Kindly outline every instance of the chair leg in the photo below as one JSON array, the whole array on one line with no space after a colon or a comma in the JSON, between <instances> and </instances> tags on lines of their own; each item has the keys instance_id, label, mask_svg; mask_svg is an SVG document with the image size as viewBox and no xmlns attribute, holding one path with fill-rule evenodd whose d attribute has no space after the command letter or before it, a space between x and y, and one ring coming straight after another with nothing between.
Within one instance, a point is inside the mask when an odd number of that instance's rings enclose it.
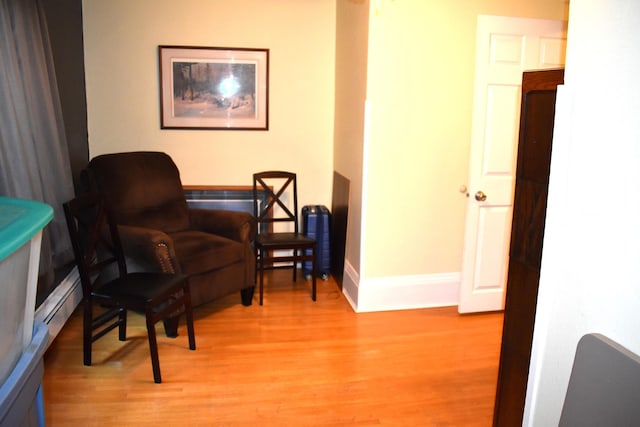
<instances>
[{"instance_id":1,"label":"chair leg","mask_svg":"<svg viewBox=\"0 0 640 427\"><path fill-rule=\"evenodd\" d=\"M186 317L186 321L188 333L189 345L190 350L195 350L196 348L194 326L194 321L192 308L191 301L190 290L188 284L184 289L184 309Z\"/></svg>"},{"instance_id":2,"label":"chair leg","mask_svg":"<svg viewBox=\"0 0 640 427\"><path fill-rule=\"evenodd\" d=\"M148 337L151 358L154 380L155 383L161 383L161 376L157 344L155 328L155 324L153 322L153 318L154 314L152 308L146 308L146 321Z\"/></svg>"},{"instance_id":3,"label":"chair leg","mask_svg":"<svg viewBox=\"0 0 640 427\"><path fill-rule=\"evenodd\" d=\"M92 362L92 334L93 330L92 325L92 306L90 302L85 301L83 311L83 361L85 366L90 366Z\"/></svg>"},{"instance_id":4,"label":"chair leg","mask_svg":"<svg viewBox=\"0 0 640 427\"><path fill-rule=\"evenodd\" d=\"M312 249L312 301L316 301L316 287L317 265L317 259L316 248Z\"/></svg>"},{"instance_id":5,"label":"chair leg","mask_svg":"<svg viewBox=\"0 0 640 427\"><path fill-rule=\"evenodd\" d=\"M122 341L126 341L126 337L127 317L127 310L123 308L122 307L119 311L119 340Z\"/></svg>"},{"instance_id":6,"label":"chair leg","mask_svg":"<svg viewBox=\"0 0 640 427\"><path fill-rule=\"evenodd\" d=\"M263 286L264 274L264 270L262 265L261 263L259 270L259 303L262 307L263 303Z\"/></svg>"},{"instance_id":7,"label":"chair leg","mask_svg":"<svg viewBox=\"0 0 640 427\"><path fill-rule=\"evenodd\" d=\"M295 250L294 248L293 253L294 257L293 266L293 282L296 282L297 280L297 262L295 258L299 256L298 250Z\"/></svg>"}]
</instances>

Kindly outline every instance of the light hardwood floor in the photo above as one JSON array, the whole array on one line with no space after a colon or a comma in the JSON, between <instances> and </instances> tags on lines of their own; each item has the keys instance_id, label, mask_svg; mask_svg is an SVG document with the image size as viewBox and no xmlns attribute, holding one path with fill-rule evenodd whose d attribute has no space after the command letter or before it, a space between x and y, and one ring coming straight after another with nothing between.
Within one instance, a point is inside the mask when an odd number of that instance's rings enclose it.
<instances>
[{"instance_id":1,"label":"light hardwood floor","mask_svg":"<svg viewBox=\"0 0 640 427\"><path fill-rule=\"evenodd\" d=\"M294 284L287 271L278 271L265 282L265 305L241 306L238 294L195 309L196 351L189 350L183 321L177 339L167 339L158 323L160 361L164 383L154 384L143 316L130 314L127 342L119 342L115 331L94 344L93 366L82 365L80 311L75 313L45 355L44 395L47 426L167 425L172 426L337 426L360 425L437 426L491 426L501 338L502 313L459 316L455 307L355 314L333 280L318 282L318 302L311 302L309 284L303 279Z\"/></svg>"}]
</instances>

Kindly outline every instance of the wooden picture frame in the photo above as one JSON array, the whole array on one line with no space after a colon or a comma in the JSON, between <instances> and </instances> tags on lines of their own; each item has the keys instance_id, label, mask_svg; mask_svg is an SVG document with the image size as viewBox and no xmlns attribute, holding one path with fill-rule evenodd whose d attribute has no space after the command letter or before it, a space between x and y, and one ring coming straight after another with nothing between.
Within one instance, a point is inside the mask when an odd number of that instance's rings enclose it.
<instances>
[{"instance_id":1,"label":"wooden picture frame","mask_svg":"<svg viewBox=\"0 0 640 427\"><path fill-rule=\"evenodd\" d=\"M269 49L208 47L171 46L160 45L159 53L161 129L263 130L268 130L268 85Z\"/></svg>"}]
</instances>

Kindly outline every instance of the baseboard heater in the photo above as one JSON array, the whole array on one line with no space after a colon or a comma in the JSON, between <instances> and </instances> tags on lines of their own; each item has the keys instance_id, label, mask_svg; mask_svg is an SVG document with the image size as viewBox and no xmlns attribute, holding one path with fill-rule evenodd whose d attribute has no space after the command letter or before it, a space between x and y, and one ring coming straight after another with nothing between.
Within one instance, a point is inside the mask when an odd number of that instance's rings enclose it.
<instances>
[{"instance_id":1,"label":"baseboard heater","mask_svg":"<svg viewBox=\"0 0 640 427\"><path fill-rule=\"evenodd\" d=\"M189 207L205 209L216 209L245 212L254 215L253 196L253 186L218 186L196 185L182 186ZM259 206L267 202L268 196L264 190L257 190L257 197Z\"/></svg>"},{"instance_id":2,"label":"baseboard heater","mask_svg":"<svg viewBox=\"0 0 640 427\"><path fill-rule=\"evenodd\" d=\"M247 212L253 214L253 186L213 186L191 185L183 187L186 200L190 207L208 209L217 209ZM262 191L262 198L266 197Z\"/></svg>"},{"instance_id":3,"label":"baseboard heater","mask_svg":"<svg viewBox=\"0 0 640 427\"><path fill-rule=\"evenodd\" d=\"M82 300L82 291L79 274L77 268L73 268L54 290L50 294L40 306L36 309L35 316L35 321L41 321L48 326L49 334L49 346L63 327Z\"/></svg>"}]
</instances>

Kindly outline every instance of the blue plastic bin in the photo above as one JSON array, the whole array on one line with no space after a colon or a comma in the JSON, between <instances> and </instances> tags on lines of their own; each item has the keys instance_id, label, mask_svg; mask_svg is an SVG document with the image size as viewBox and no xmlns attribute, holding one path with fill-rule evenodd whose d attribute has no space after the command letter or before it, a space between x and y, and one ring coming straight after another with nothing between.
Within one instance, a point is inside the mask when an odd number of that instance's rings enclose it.
<instances>
[{"instance_id":1,"label":"blue plastic bin","mask_svg":"<svg viewBox=\"0 0 640 427\"><path fill-rule=\"evenodd\" d=\"M45 424L42 383L44 368L43 356L48 344L49 335L47 326L41 322L35 324L32 342L26 347L14 368L0 388L0 427L33 426L44 426Z\"/></svg>"}]
</instances>

